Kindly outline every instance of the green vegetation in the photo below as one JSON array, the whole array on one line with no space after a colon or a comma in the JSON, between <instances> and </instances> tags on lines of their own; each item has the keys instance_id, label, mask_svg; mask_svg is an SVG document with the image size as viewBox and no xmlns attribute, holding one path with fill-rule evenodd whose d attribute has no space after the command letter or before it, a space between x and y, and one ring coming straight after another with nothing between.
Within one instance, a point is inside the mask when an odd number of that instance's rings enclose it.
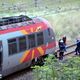
<instances>
[{"instance_id":1,"label":"green vegetation","mask_svg":"<svg viewBox=\"0 0 80 80\"><path fill-rule=\"evenodd\" d=\"M80 61L80 57L74 57L64 61L57 61L59 60L55 59L55 56L54 58L51 54L46 60L45 64L42 66L35 66L34 73L33 71L34 76L34 80L80 80L80 63L79 65Z\"/></svg>"}]
</instances>

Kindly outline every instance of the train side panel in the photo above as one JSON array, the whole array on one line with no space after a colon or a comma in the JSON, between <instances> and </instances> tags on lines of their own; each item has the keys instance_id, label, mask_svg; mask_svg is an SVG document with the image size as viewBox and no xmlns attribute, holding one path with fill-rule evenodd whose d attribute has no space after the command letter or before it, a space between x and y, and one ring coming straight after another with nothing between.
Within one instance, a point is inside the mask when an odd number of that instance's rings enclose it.
<instances>
[{"instance_id":1,"label":"train side panel","mask_svg":"<svg viewBox=\"0 0 80 80\"><path fill-rule=\"evenodd\" d=\"M28 51L28 50L14 54L13 55L9 55L8 44L8 40L13 38L17 38L23 36L25 36L19 32L19 31L7 34L2 37L3 39L3 72L4 76L19 70L22 69L26 68L27 67L31 64L31 60L32 60L30 57L28 60L28 58L31 54L31 58L33 54L35 55L34 56L33 58L35 57L36 59L36 57L48 54L53 53L55 50L55 38L51 31L50 32L47 28L47 30L41 31L43 33L44 39L43 38L44 42L43 40L44 43L38 47L38 46L34 48L30 49L29 48L30 51L29 56L26 57L26 60L25 58L23 62L20 61L22 57L23 60L24 53L27 51ZM34 33L34 34L37 38L36 34L38 33ZM5 38L6 39L3 38L4 36ZM34 52L35 52L35 54L33 53ZM35 43L36 45L36 42ZM29 47L29 44L28 45Z\"/></svg>"},{"instance_id":2,"label":"train side panel","mask_svg":"<svg viewBox=\"0 0 80 80\"><path fill-rule=\"evenodd\" d=\"M24 36L22 33L21 35L19 31L11 33L8 34L5 34L1 36L0 37L2 38L3 48L3 61L2 68L3 76L7 75L14 72L26 67L30 66L31 62L31 61L21 64L23 63L20 63L20 58L22 57L23 53L24 52L18 53L16 53L12 55L9 55L8 44L8 40L14 38L22 36ZM16 36L16 34L17 34L17 35Z\"/></svg>"}]
</instances>

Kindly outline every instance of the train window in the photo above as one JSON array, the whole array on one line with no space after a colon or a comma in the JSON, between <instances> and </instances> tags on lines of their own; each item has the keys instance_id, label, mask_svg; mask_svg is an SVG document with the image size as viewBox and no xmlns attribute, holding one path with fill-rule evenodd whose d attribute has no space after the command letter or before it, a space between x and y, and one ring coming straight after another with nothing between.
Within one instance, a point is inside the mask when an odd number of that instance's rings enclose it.
<instances>
[{"instance_id":1,"label":"train window","mask_svg":"<svg viewBox=\"0 0 80 80\"><path fill-rule=\"evenodd\" d=\"M26 48L26 37L24 36L22 37L20 37L19 40L19 51L23 51L26 50L27 46Z\"/></svg>"},{"instance_id":2,"label":"train window","mask_svg":"<svg viewBox=\"0 0 80 80\"><path fill-rule=\"evenodd\" d=\"M4 25L2 24L4 23L0 22L0 26Z\"/></svg>"},{"instance_id":3,"label":"train window","mask_svg":"<svg viewBox=\"0 0 80 80\"><path fill-rule=\"evenodd\" d=\"M37 44L38 46L43 44L44 43L43 32L39 32L38 34L37 32Z\"/></svg>"},{"instance_id":4,"label":"train window","mask_svg":"<svg viewBox=\"0 0 80 80\"><path fill-rule=\"evenodd\" d=\"M29 48L32 48L36 46L35 41L35 34L32 34L28 35L28 36Z\"/></svg>"},{"instance_id":5,"label":"train window","mask_svg":"<svg viewBox=\"0 0 80 80\"><path fill-rule=\"evenodd\" d=\"M2 56L3 58L2 53L2 42L0 40L0 68L2 67L1 63L2 65Z\"/></svg>"},{"instance_id":6,"label":"train window","mask_svg":"<svg viewBox=\"0 0 80 80\"><path fill-rule=\"evenodd\" d=\"M8 45L9 51L9 55L13 55L13 54L17 53L17 43L16 39L12 39L8 40Z\"/></svg>"},{"instance_id":7,"label":"train window","mask_svg":"<svg viewBox=\"0 0 80 80\"><path fill-rule=\"evenodd\" d=\"M48 28L48 34L50 37L50 28Z\"/></svg>"},{"instance_id":8,"label":"train window","mask_svg":"<svg viewBox=\"0 0 80 80\"><path fill-rule=\"evenodd\" d=\"M0 52L2 52L2 42L0 40Z\"/></svg>"},{"instance_id":9,"label":"train window","mask_svg":"<svg viewBox=\"0 0 80 80\"><path fill-rule=\"evenodd\" d=\"M22 18L18 18L18 22L22 22Z\"/></svg>"}]
</instances>

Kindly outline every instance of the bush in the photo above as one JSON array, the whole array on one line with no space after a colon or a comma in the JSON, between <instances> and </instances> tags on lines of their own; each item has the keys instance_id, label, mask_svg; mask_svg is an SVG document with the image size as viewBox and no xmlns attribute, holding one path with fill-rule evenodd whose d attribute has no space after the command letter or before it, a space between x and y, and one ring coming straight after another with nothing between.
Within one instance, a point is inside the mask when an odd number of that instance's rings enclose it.
<instances>
[{"instance_id":1,"label":"bush","mask_svg":"<svg viewBox=\"0 0 80 80\"><path fill-rule=\"evenodd\" d=\"M80 80L80 63L79 65L80 61L80 58L79 57L75 57L68 59L70 60L60 61L56 59L55 58L53 55L50 55L46 60L44 65L42 66L35 66L35 69L33 70L34 74L33 72L34 76L34 80Z\"/></svg>"}]
</instances>

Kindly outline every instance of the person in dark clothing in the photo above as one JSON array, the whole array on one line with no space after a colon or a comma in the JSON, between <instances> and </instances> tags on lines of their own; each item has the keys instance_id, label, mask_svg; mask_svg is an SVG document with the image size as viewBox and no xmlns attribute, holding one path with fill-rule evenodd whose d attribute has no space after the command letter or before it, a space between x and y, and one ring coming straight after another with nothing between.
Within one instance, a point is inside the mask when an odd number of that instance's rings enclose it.
<instances>
[{"instance_id":1,"label":"person in dark clothing","mask_svg":"<svg viewBox=\"0 0 80 80\"><path fill-rule=\"evenodd\" d=\"M78 40L76 41L76 45L77 45L75 50L76 54L76 55L80 55L80 40Z\"/></svg>"},{"instance_id":2,"label":"person in dark clothing","mask_svg":"<svg viewBox=\"0 0 80 80\"><path fill-rule=\"evenodd\" d=\"M58 44L59 46L59 59L62 60L64 55L65 47L65 45L63 39L60 39Z\"/></svg>"},{"instance_id":3,"label":"person in dark clothing","mask_svg":"<svg viewBox=\"0 0 80 80\"><path fill-rule=\"evenodd\" d=\"M62 39L63 39L64 44L66 45L66 36L64 35Z\"/></svg>"},{"instance_id":4,"label":"person in dark clothing","mask_svg":"<svg viewBox=\"0 0 80 80\"><path fill-rule=\"evenodd\" d=\"M62 37L65 47L64 51L65 50L66 52L66 39L67 39L65 35Z\"/></svg>"}]
</instances>

